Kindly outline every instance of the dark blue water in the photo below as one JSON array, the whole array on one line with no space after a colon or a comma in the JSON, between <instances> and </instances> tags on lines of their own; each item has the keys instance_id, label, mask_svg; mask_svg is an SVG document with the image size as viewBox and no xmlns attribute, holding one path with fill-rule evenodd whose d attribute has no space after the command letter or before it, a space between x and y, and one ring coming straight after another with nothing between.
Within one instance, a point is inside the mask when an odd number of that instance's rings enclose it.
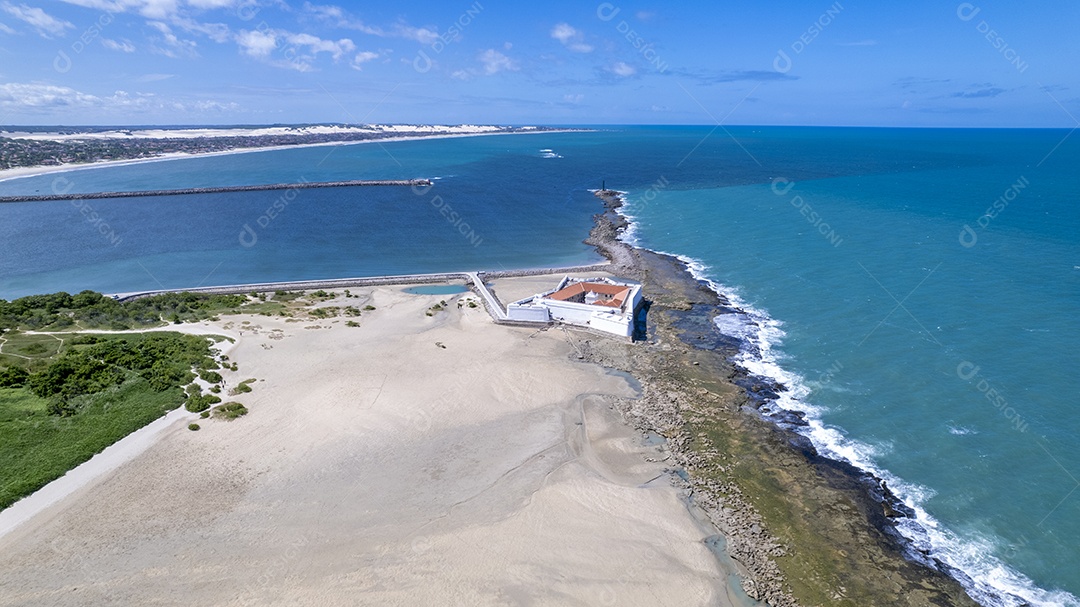
<instances>
[{"instance_id":1,"label":"dark blue water","mask_svg":"<svg viewBox=\"0 0 1080 607\"><path fill-rule=\"evenodd\" d=\"M598 257L581 243L599 206L587 190L601 185L626 190L637 243L693 258L698 273L743 302L747 314L716 319L720 329L745 340L742 364L789 387L776 405L809 412L809 433L822 450L879 472L919 514L904 530L919 546L970 575L969 588L986 605L1080 605L1080 414L1080 320L1080 188L1072 177L1080 161L1080 141L1059 130L963 130L787 128L638 127L603 132L502 136L298 149L77 171L0 183L0 194L55 190L94 191L372 178L440 177L432 190L365 188L299 191L270 219L268 211L286 191L93 201L96 223L71 202L0 205L0 297L88 288L109 292L215 284L364 275L542 266L590 262Z\"/></svg>"}]
</instances>

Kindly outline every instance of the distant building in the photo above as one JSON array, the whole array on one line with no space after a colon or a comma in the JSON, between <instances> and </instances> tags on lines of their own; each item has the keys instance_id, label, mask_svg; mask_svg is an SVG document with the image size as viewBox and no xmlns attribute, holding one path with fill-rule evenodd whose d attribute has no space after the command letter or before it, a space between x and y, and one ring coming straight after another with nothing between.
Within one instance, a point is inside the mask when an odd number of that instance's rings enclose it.
<instances>
[{"instance_id":1,"label":"distant building","mask_svg":"<svg viewBox=\"0 0 1080 607\"><path fill-rule=\"evenodd\" d=\"M542 322L557 321L572 325L588 327L604 332L626 337L633 336L635 314L642 304L641 287L638 283L607 278L579 279L565 278L553 289L512 303L507 306L507 316L511 320Z\"/></svg>"}]
</instances>

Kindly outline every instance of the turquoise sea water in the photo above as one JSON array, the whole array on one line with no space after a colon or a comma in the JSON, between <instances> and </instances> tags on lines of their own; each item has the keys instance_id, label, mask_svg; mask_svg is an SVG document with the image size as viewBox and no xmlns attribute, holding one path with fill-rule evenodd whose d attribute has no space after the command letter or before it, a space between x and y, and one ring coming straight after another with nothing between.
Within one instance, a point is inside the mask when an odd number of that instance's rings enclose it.
<instances>
[{"instance_id":1,"label":"turquoise sea water","mask_svg":"<svg viewBox=\"0 0 1080 607\"><path fill-rule=\"evenodd\" d=\"M635 221L628 240L687 257L700 276L740 301L745 313L717 318L718 329L744 339L739 363L788 387L775 406L808 412L808 433L820 449L877 472L918 514L903 527L917 548L950 566L985 605L1079 605L1080 588L1080 319L1080 186L1071 176L1080 162L1080 141L1062 130L960 130L709 127L637 127L585 133L538 134L311 148L151 163L0 182L0 194L184 187L333 179L440 177L432 189L374 188L299 191L266 220L283 191L88 201L99 220L73 202L0 205L0 297L85 288L112 291L323 277L556 265L594 261L597 256L581 243L598 205L587 189L606 186L628 191L626 212Z\"/></svg>"}]
</instances>

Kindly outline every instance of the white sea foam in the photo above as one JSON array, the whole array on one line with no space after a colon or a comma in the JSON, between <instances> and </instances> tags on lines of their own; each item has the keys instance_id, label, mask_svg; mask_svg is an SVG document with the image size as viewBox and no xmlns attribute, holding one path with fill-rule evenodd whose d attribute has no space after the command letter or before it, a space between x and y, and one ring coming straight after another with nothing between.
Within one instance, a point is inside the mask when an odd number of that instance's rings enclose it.
<instances>
[{"instance_id":1,"label":"white sea foam","mask_svg":"<svg viewBox=\"0 0 1080 607\"><path fill-rule=\"evenodd\" d=\"M880 448L852 439L840 428L827 425L820 419L824 410L810 402L811 388L804 378L780 365L785 355L778 349L785 335L781 322L743 300L736 289L717 283L709 277L708 266L699 260L674 253L655 251L675 257L684 263L693 277L708 284L710 288L728 301L737 312L720 315L713 321L721 333L739 339L743 346L733 361L751 374L778 383L784 387L776 400L762 407L766 414L780 409L803 413L808 425L797 430L810 439L817 450L824 456L849 463L884 480L895 495L914 511L914 518L896 520L897 530L909 540L915 552L910 556L930 564L935 559L961 572L956 577L975 600L986 607L1080 607L1080 599L1067 592L1044 590L1023 574L1008 566L995 556L994 544L985 538L960 537L929 514L923 506L934 494L933 490L900 479L875 463ZM619 212L631 224L620 239L633 246L639 246L638 221L623 208ZM957 427L955 434L968 434L970 430Z\"/></svg>"}]
</instances>

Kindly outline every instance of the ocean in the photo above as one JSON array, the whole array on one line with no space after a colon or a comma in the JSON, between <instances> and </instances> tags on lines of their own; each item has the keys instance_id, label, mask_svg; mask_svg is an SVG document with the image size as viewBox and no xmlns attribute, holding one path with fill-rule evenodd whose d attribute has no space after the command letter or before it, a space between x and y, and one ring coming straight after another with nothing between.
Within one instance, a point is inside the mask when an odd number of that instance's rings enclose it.
<instances>
[{"instance_id":1,"label":"ocean","mask_svg":"<svg viewBox=\"0 0 1080 607\"><path fill-rule=\"evenodd\" d=\"M916 512L902 529L918 549L947 564L983 605L1080 605L1080 373L1080 185L1071 176L1080 162L1080 141L1067 130L708 127L599 127L593 132L494 136L291 149L80 170L0 182L0 195L152 189L347 179L436 178L433 188L348 188L0 205L0 298L59 290L119 292L220 284L438 271L538 267L594 262L599 257L582 242L600 205L588 191L604 185L627 192L628 241L685 258L698 277L737 302L743 313L716 318L718 329L743 341L739 364L786 387L775 406L807 413L806 432L820 450L875 472Z\"/></svg>"}]
</instances>

